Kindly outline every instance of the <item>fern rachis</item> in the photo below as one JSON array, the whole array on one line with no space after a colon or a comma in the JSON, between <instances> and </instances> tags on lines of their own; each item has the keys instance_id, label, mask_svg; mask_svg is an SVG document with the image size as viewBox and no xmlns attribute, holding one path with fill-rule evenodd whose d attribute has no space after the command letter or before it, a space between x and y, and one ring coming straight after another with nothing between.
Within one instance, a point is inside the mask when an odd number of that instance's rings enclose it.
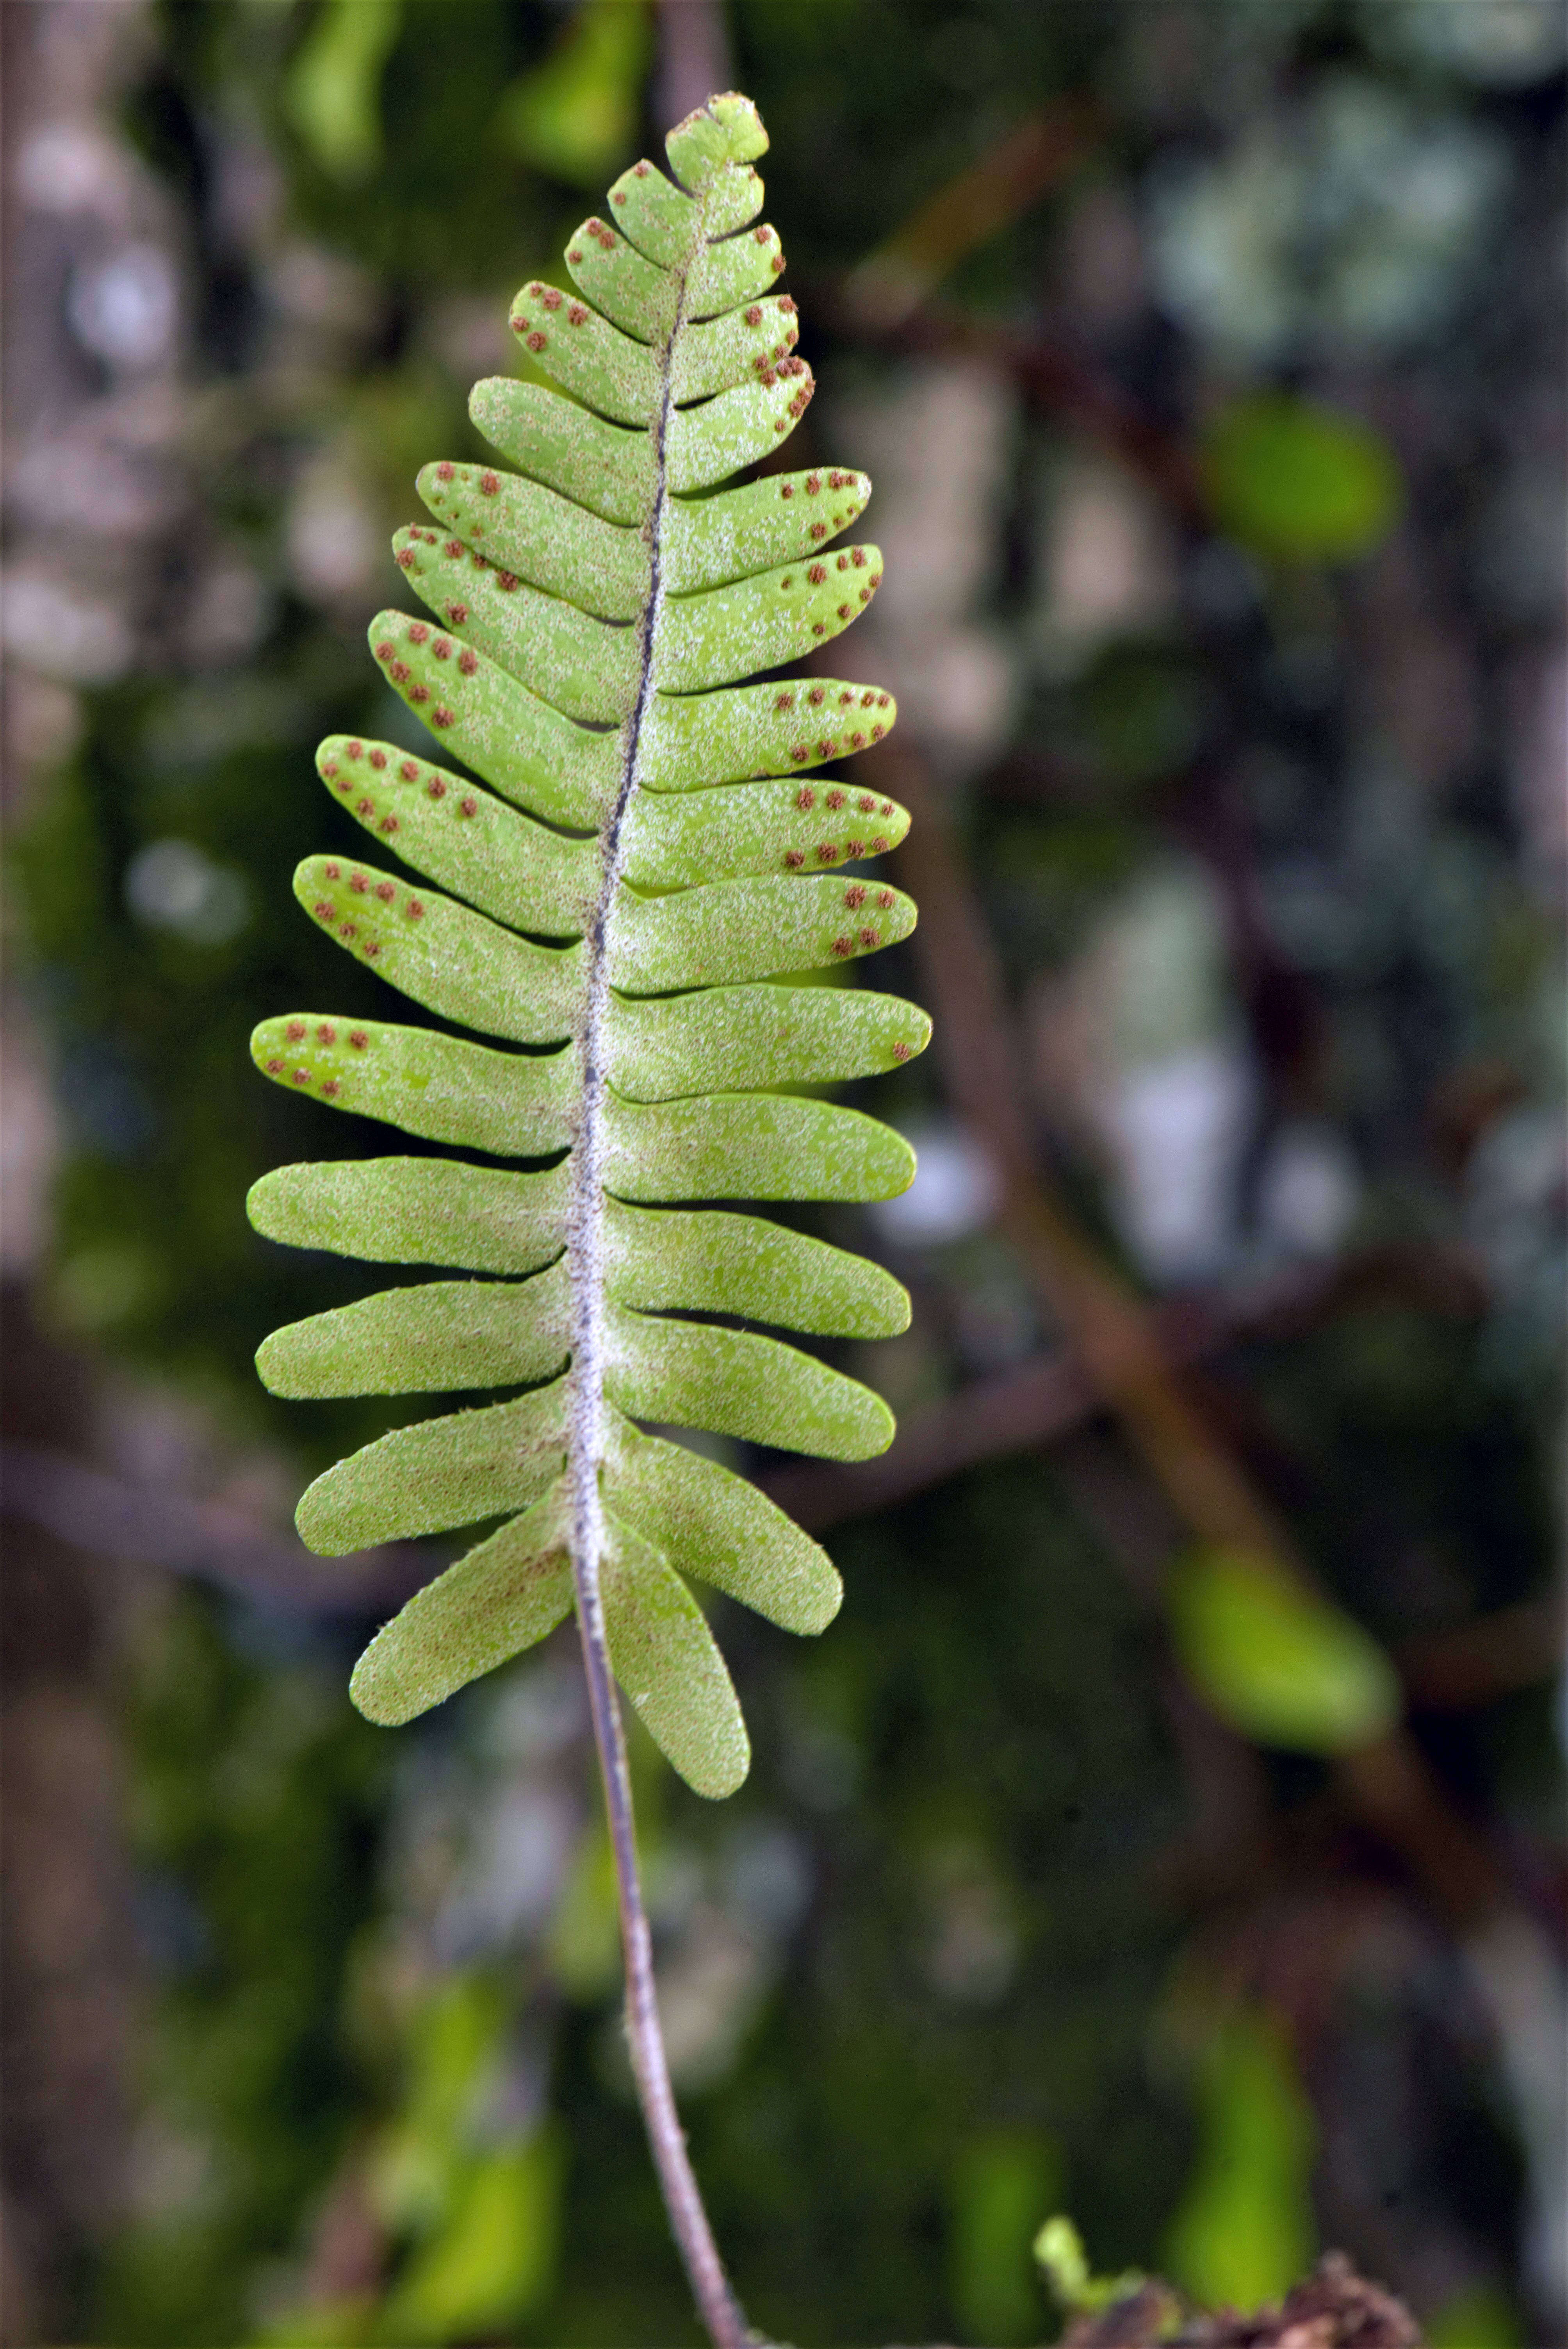
<instances>
[{"instance_id":1,"label":"fern rachis","mask_svg":"<svg viewBox=\"0 0 1568 2349\"><path fill-rule=\"evenodd\" d=\"M913 1006L859 990L787 983L907 936L913 907L859 868L907 828L894 802L820 771L883 736L896 713L880 688L818 676L739 683L823 646L860 615L881 580L876 549L838 543L870 495L863 475L823 468L719 487L788 436L811 397L776 233L756 222L766 137L748 100L714 98L666 141L674 179L638 162L567 250L575 295L535 281L513 303L512 330L558 389L498 378L475 387L474 420L513 470L438 461L418 478L433 522L397 533L396 559L434 619L383 613L370 638L387 681L484 784L387 743L333 737L317 761L329 792L436 889L346 855L307 858L294 885L313 917L351 952L437 1015L515 1050L419 1028L302 1012L257 1029L254 1057L274 1080L432 1141L536 1163L523 1172L425 1157L283 1168L252 1192L252 1219L273 1239L486 1276L393 1289L273 1333L257 1359L274 1392L316 1396L521 1387L515 1398L397 1430L318 1477L300 1506L304 1538L325 1554L507 1516L507 1523L414 1598L360 1658L352 1692L373 1720L405 1722L577 1614L617 1863L634 2062L672 2220L710 2332L726 2343L746 2337L709 2236L669 2095L637 1874L617 1677L673 1764L704 1795L732 1792L749 1757L734 1688L684 1574L707 1581L799 1633L822 1630L840 1601L827 1557L747 1482L635 1423L678 1423L847 1459L882 1449L892 1421L870 1392L777 1339L690 1316L715 1315L829 1335L890 1336L908 1320L905 1295L880 1268L754 1216L674 1202L892 1195L913 1173L903 1141L860 1113L779 1088L874 1074L922 1050L930 1028Z\"/></svg>"}]
</instances>

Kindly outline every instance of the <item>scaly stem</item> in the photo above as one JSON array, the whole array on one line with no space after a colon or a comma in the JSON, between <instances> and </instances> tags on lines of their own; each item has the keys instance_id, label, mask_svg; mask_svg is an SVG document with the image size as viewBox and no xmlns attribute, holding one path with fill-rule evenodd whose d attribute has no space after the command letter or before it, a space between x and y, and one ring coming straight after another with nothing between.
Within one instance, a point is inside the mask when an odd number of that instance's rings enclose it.
<instances>
[{"instance_id":1,"label":"scaly stem","mask_svg":"<svg viewBox=\"0 0 1568 2349\"><path fill-rule=\"evenodd\" d=\"M567 1251L572 1302L573 1346L570 1471L573 1498L572 1559L579 1629L608 1818L626 1978L626 2023L635 2083L667 2214L703 2321L717 2349L748 2349L753 2337L724 2272L679 2124L657 2007L651 1937L640 1882L627 1750L609 1654L600 1580L604 1521L599 1477L603 1453L603 1183L605 1017L609 998L608 939L624 864L626 818L639 785L638 762L643 724L654 688L655 649L662 606L661 545L666 499L665 448L671 401L670 355L684 316L685 282L665 355L660 408L654 429L656 486L652 514L650 590L642 622L641 673L617 799L604 834L602 885L586 933L585 1009L579 1045L582 1087L581 1125L573 1153Z\"/></svg>"}]
</instances>

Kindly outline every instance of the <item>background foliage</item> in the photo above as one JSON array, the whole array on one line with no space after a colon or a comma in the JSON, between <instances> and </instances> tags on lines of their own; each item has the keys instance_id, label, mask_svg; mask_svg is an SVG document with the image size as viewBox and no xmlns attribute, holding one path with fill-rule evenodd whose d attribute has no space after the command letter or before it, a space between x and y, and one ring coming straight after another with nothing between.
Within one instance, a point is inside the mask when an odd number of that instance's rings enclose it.
<instances>
[{"instance_id":1,"label":"background foliage","mask_svg":"<svg viewBox=\"0 0 1568 2349\"><path fill-rule=\"evenodd\" d=\"M383 989L330 953L292 905L297 858L340 843L310 762L324 732L402 738L362 626L390 593L389 534L432 455L479 455L463 399L473 376L514 366L507 296L539 271L634 149L732 79L757 99L773 140L768 186L821 393L791 452L865 465L888 562L868 671L902 698L903 755L951 827L1002 983L993 1040L1041 1183L1188 1375L1209 1441L1248 1478L1315 1579L1312 1599L1263 1597L1221 1550L1195 1544L1136 1444L1040 1374L1082 1330L1032 1276L986 1131L937 1052L866 1095L917 1142L923 1172L887 1210L824 1212L811 1227L881 1256L917 1293L909 1337L845 1366L882 1385L913 1433L882 1485L797 1486L830 1534L846 1609L821 1644L797 1645L727 1609L723 1636L758 1754L743 1795L722 1807L688 1796L640 1747L640 1795L676 2074L715 2221L753 2319L797 2341L1047 2338L1057 2322L1030 2267L1040 2220L1068 2207L1100 2268L1161 2263L1202 2298L1253 2302L1342 2243L1457 2349L1549 2339L1560 2320L1560 1790L1550 1594L1562 1259L1561 15L1547 0L30 0L7 11L13 950L7 988L13 1838L5 2164L11 2338L575 2344L691 2339L614 2026L616 1957L607 1866L570 1645L551 1647L394 1739L354 1715L346 1667L400 1568L302 1575L284 1546L308 1475L397 1415L268 1402L249 1359L277 1324L364 1287L355 1268L268 1247L242 1212L260 1172L293 1158L383 1146L259 1082L243 1049L251 1023L281 1002L386 1012ZM1436 1805L1424 1861L1358 1805L1335 1757L1404 1706ZM944 1013L941 969L899 948L890 982Z\"/></svg>"}]
</instances>

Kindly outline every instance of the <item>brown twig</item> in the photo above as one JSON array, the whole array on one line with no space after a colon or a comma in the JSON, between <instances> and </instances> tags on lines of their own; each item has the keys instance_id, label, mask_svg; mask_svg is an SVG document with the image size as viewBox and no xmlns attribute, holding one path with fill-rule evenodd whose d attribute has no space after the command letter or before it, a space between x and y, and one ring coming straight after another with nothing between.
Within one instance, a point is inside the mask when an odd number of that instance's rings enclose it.
<instances>
[{"instance_id":1,"label":"brown twig","mask_svg":"<svg viewBox=\"0 0 1568 2349\"><path fill-rule=\"evenodd\" d=\"M1183 1521L1199 1539L1248 1562L1256 1573L1305 1588L1312 1585L1281 1524L1191 1402L1163 1351L1157 1325L1119 1275L1102 1258L1043 1179L1021 1099L999 970L968 880L963 850L917 751L894 742L869 754L914 819L900 854L901 876L922 908L916 940L950 1100L989 1151L1002 1181L1000 1224L1069 1342L1096 1393L1114 1413ZM1404 1857L1455 1926L1473 1926L1505 1904L1506 1895L1490 1852L1443 1796L1406 1733L1398 1730L1341 1760L1339 1772L1354 1806Z\"/></svg>"},{"instance_id":2,"label":"brown twig","mask_svg":"<svg viewBox=\"0 0 1568 2349\"><path fill-rule=\"evenodd\" d=\"M977 1381L903 1418L892 1447L874 1461L850 1464L801 1459L774 1469L758 1480L780 1506L813 1532L897 1505L976 1465L1058 1440L1100 1409L1100 1393L1077 1358L1062 1351ZM1430 1309L1464 1313L1479 1309L1480 1296L1470 1265L1436 1248L1371 1248L1322 1268L1280 1275L1230 1294L1219 1292L1174 1299L1148 1309L1159 1350L1171 1367L1196 1366L1244 1335L1281 1338L1373 1295L1415 1297Z\"/></svg>"},{"instance_id":3,"label":"brown twig","mask_svg":"<svg viewBox=\"0 0 1568 2349\"><path fill-rule=\"evenodd\" d=\"M807 287L813 307L842 339L903 355L979 359L1012 376L1026 397L1078 429L1155 490L1179 518L1199 529L1211 528L1211 517L1191 449L1064 338L1041 332L1027 335L942 305L930 304L883 327L855 315L842 290L825 284Z\"/></svg>"},{"instance_id":4,"label":"brown twig","mask_svg":"<svg viewBox=\"0 0 1568 2349\"><path fill-rule=\"evenodd\" d=\"M1011 222L1075 170L1101 140L1105 119L1102 109L1092 100L1071 97L1031 114L978 159L946 182L851 273L844 286L843 307L864 332L885 332L900 326L920 307L961 259Z\"/></svg>"},{"instance_id":5,"label":"brown twig","mask_svg":"<svg viewBox=\"0 0 1568 2349\"><path fill-rule=\"evenodd\" d=\"M51 1446L10 1442L0 1454L0 1513L26 1521L88 1555L201 1578L255 1598L316 1614L390 1615L429 1578L430 1554L413 1543L391 1544L333 1560L316 1557L298 1541L274 1535L235 1508L111 1475Z\"/></svg>"}]
</instances>

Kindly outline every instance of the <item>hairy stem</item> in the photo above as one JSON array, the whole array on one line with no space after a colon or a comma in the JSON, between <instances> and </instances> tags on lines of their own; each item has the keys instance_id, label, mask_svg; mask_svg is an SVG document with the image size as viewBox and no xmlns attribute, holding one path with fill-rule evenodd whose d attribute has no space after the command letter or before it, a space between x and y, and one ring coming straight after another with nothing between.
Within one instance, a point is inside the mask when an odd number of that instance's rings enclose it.
<instances>
[{"instance_id":1,"label":"hairy stem","mask_svg":"<svg viewBox=\"0 0 1568 2349\"><path fill-rule=\"evenodd\" d=\"M642 623L641 670L619 791L604 836L602 886L587 929L585 1008L579 1044L582 1087L581 1125L574 1148L567 1243L573 1337L571 1428L572 1556L577 1616L609 1825L626 1982L625 2016L634 2080L668 2217L704 2323L717 2349L747 2349L753 2337L725 2274L679 2123L657 2006L651 1936L641 1887L627 1749L608 1649L600 1578L604 1527L600 1476L603 1450L603 1184L605 1016L609 1000L608 937L624 864L626 818L638 787L642 728L653 689L655 651L663 602L661 549L666 499L665 448L671 401L671 354L684 317L685 281L665 355L660 404L655 425L655 490L651 519L650 591Z\"/></svg>"}]
</instances>

